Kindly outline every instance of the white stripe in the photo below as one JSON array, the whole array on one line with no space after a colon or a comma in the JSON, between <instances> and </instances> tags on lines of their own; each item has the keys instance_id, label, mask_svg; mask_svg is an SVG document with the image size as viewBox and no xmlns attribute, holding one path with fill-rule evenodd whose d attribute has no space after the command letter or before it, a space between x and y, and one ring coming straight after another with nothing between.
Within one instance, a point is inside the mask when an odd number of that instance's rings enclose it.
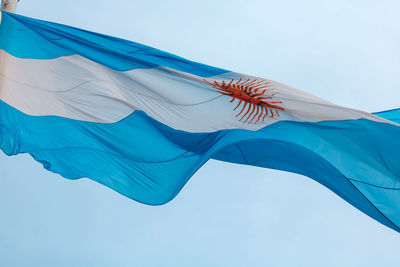
<instances>
[{"instance_id":1,"label":"white stripe","mask_svg":"<svg viewBox=\"0 0 400 267\"><path fill-rule=\"evenodd\" d=\"M375 121L390 122L368 113L338 106L312 95L276 82L271 82L270 86L276 93L270 101L280 102L285 111L279 111L280 116L272 118L266 117L265 121L246 123L238 119L248 110L249 104L240 117L236 117L243 105L239 106L237 110L233 111L239 100L223 95L206 81L216 82L244 79L262 79L230 72L206 79L193 75L162 67L150 69L136 69L122 72L111 69L78 55L68 56L46 60L18 58L0 50L0 65L7 67L0 69L0 99L15 108L29 115L38 116L53 115L78 120L105 123L112 123L123 119L136 110L142 110L155 119L173 128L189 132L210 132L218 130L238 128L256 130L281 120L304 121L315 122L327 120L343 120L364 118ZM257 112L255 105L253 115Z\"/></svg>"}]
</instances>

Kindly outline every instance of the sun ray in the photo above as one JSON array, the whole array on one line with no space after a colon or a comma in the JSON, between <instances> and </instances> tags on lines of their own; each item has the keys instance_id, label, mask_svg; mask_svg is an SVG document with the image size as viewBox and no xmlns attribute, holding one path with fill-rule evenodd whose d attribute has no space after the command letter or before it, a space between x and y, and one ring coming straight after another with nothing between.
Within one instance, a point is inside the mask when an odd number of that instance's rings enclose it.
<instances>
[{"instance_id":1,"label":"sun ray","mask_svg":"<svg viewBox=\"0 0 400 267\"><path fill-rule=\"evenodd\" d=\"M238 80L232 79L226 81L224 80L216 81L218 80L211 81L204 79L205 82L215 88L220 94L232 97L228 102L233 103L237 98L238 102L232 111L238 112L235 117L244 123L256 123L254 124L263 123L267 117L277 119L280 115L279 111L284 111L283 103L280 101L272 101L274 96L278 93L271 87L272 82L261 79L253 78L239 78Z\"/></svg>"}]
</instances>

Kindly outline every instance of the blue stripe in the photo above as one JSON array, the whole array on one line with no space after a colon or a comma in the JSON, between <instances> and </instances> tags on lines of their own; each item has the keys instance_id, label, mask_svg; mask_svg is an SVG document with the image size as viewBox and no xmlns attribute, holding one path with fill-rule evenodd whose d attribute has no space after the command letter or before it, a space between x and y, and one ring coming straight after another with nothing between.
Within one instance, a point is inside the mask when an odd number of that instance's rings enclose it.
<instances>
[{"instance_id":1,"label":"blue stripe","mask_svg":"<svg viewBox=\"0 0 400 267\"><path fill-rule=\"evenodd\" d=\"M393 125L365 120L337 121L314 123L287 122L282 121L269 126L259 131L227 130L211 133L190 133L174 130L148 117L144 112L138 111L118 123L110 124L91 123L52 116L44 116L38 117L26 115L0 101L0 147L7 154L29 153L47 169L70 179L88 177L123 194L128 197L147 204L156 205L162 204L172 199L197 169L210 158L232 162L282 170L306 175L329 188L351 204L383 224L399 232L400 218L400 143L398 139L400 135L400 128Z\"/></svg>"},{"instance_id":2,"label":"blue stripe","mask_svg":"<svg viewBox=\"0 0 400 267\"><path fill-rule=\"evenodd\" d=\"M383 118L394 122L400 124L400 109L394 109L386 111L385 111L373 113L373 114Z\"/></svg>"},{"instance_id":3,"label":"blue stripe","mask_svg":"<svg viewBox=\"0 0 400 267\"><path fill-rule=\"evenodd\" d=\"M51 59L63 56L68 56L77 54L109 67L116 70L125 71L140 68L152 68L158 66L164 66L203 77L212 76L228 72L225 70L194 62L157 49L133 42L76 28L51 22L43 21L22 16L5 12L2 12L2 21L0 27L0 48L6 51L13 56L21 58L42 59Z\"/></svg>"}]
</instances>

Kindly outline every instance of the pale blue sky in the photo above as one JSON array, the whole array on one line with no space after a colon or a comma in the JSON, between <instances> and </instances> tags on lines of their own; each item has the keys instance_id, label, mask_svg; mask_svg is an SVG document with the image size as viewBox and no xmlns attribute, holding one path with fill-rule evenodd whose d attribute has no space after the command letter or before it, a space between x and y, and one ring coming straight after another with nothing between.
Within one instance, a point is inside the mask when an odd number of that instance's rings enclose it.
<instances>
[{"instance_id":1,"label":"pale blue sky","mask_svg":"<svg viewBox=\"0 0 400 267\"><path fill-rule=\"evenodd\" d=\"M210 161L189 181L177 198L164 206L152 207L137 203L87 179L70 181L48 172L27 155L8 157L0 153L0 266L69 266L231 266L399 266L400 235L369 218L317 183L303 176L271 170ZM273 79L313 93L339 104L372 112L399 107L400 89L400 1L351 1L347 0L325 1L316 0L302 1L153 1L115 0L79 1L21 0L18 13L25 15L71 25L128 39L156 47L193 60L240 72Z\"/></svg>"}]
</instances>

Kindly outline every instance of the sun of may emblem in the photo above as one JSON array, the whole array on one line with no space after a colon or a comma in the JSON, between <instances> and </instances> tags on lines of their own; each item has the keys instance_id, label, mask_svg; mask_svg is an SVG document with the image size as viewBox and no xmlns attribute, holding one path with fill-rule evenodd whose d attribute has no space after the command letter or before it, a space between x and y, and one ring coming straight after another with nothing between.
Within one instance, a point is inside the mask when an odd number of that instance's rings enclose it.
<instances>
[{"instance_id":1,"label":"sun of may emblem","mask_svg":"<svg viewBox=\"0 0 400 267\"><path fill-rule=\"evenodd\" d=\"M264 80L252 79L248 79L244 80L241 78L235 81L233 78L230 82L220 81L212 81L204 80L218 90L222 94L232 97L230 103L237 101L237 106L232 110L237 111L236 117L244 123L256 123L263 122L267 116L270 118L275 118L279 117L279 111L284 111L284 108L281 106L282 102L272 101L275 94L274 90L270 86L270 82Z\"/></svg>"}]
</instances>

